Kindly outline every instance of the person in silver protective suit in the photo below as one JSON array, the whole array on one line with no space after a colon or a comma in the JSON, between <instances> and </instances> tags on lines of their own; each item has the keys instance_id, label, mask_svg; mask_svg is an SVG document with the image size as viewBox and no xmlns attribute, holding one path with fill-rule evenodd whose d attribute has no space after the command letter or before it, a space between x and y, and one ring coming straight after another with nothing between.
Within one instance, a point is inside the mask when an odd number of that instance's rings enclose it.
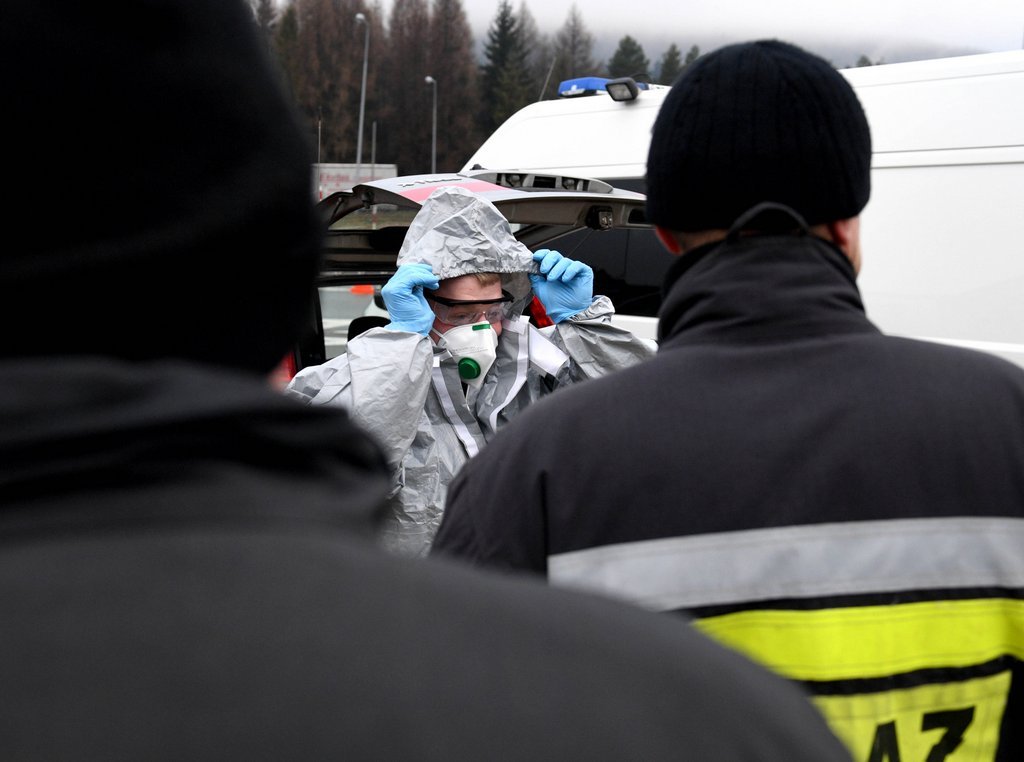
<instances>
[{"instance_id":1,"label":"person in silver protective suit","mask_svg":"<svg viewBox=\"0 0 1024 762\"><path fill-rule=\"evenodd\" d=\"M593 295L593 271L587 266L548 249L532 252L515 238L507 221L490 202L462 188L440 188L427 199L411 225L397 259L398 270L381 291L392 322L361 334L349 343L347 353L298 373L285 392L312 405L342 406L383 445L394 477L381 538L386 548L408 555L426 555L440 522L448 484L463 464L528 404L567 384L600 376L651 357L653 346L610 323L615 308L607 297ZM523 312L536 295L554 324L538 330Z\"/></svg>"}]
</instances>

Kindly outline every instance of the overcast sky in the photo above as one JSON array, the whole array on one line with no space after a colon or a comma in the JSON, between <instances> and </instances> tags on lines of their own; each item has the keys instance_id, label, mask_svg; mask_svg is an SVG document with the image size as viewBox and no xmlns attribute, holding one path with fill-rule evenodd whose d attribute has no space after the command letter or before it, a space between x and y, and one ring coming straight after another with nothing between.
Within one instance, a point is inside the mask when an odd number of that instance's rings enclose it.
<instances>
[{"instance_id":1,"label":"overcast sky","mask_svg":"<svg viewBox=\"0 0 1024 762\"><path fill-rule=\"evenodd\" d=\"M843 66L842 56L854 51L893 62L910 58L1020 49L1024 40L1024 0L576 0L588 28L598 41L596 58L606 58L623 35L630 34L642 44L649 59L657 60L672 41L685 52L694 43L704 50L728 42L759 37L774 37L804 45L824 55L835 50L834 62ZM541 31L551 34L564 23L574 0L525 0ZM496 0L462 0L478 44L496 12ZM513 7L518 9L521 0L512 0Z\"/></svg>"}]
</instances>

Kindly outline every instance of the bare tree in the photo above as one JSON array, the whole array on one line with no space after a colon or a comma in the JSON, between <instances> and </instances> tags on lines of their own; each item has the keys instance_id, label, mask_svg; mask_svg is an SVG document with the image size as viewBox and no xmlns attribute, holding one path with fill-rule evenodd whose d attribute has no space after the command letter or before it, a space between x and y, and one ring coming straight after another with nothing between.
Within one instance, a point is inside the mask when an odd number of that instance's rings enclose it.
<instances>
[{"instance_id":1,"label":"bare tree","mask_svg":"<svg viewBox=\"0 0 1024 762\"><path fill-rule=\"evenodd\" d=\"M529 73L531 99L540 100L545 97L545 93L549 88L549 79L554 61L553 47L548 36L540 33L535 19L529 9L525 0L521 0L516 16L519 24L520 33L527 56L526 66Z\"/></svg>"},{"instance_id":2,"label":"bare tree","mask_svg":"<svg viewBox=\"0 0 1024 762\"><path fill-rule=\"evenodd\" d=\"M437 83L438 132L437 137L438 170L447 171L459 168L487 134L477 118L479 67L474 58L472 37L461 0L394 0L386 19L379 0L286 0L272 17L273 0L249 0L256 20L262 19L272 33L272 48L300 109L308 120L322 162L354 162L356 158L364 46L369 28L363 145L364 165L374 158L379 162L397 164L399 173L412 174L430 170L433 90L424 80L429 74ZM356 23L356 13L363 13L370 27ZM530 16L531 39L535 39L535 27Z\"/></svg>"},{"instance_id":3,"label":"bare tree","mask_svg":"<svg viewBox=\"0 0 1024 762\"><path fill-rule=\"evenodd\" d=\"M268 40L272 39L274 26L277 18L277 12L273 0L256 0L255 11L256 20L266 39Z\"/></svg>"},{"instance_id":4,"label":"bare tree","mask_svg":"<svg viewBox=\"0 0 1024 762\"><path fill-rule=\"evenodd\" d=\"M276 40L276 49L290 82L297 104L319 135L321 159L326 162L351 162L355 160L363 49L363 33L355 21L355 14L364 8L358 0L295 0L283 12Z\"/></svg>"},{"instance_id":5,"label":"bare tree","mask_svg":"<svg viewBox=\"0 0 1024 762\"><path fill-rule=\"evenodd\" d=\"M567 20L556 34L554 46L558 53L558 58L554 67L555 82L577 77L598 74L598 68L593 59L593 37L587 29L577 5L573 4L570 9Z\"/></svg>"},{"instance_id":6,"label":"bare tree","mask_svg":"<svg viewBox=\"0 0 1024 762\"><path fill-rule=\"evenodd\" d=\"M297 91L296 87L302 75L299 69L298 50L298 15L294 3L289 2L279 17L274 32L274 39L273 50L293 94Z\"/></svg>"},{"instance_id":7,"label":"bare tree","mask_svg":"<svg viewBox=\"0 0 1024 762\"><path fill-rule=\"evenodd\" d=\"M434 0L431 18L431 72L426 72L437 80L438 104L437 166L439 171L452 171L460 168L482 139L481 130L474 117L474 104L478 102L478 70L473 57L473 39L463 5L461 0Z\"/></svg>"},{"instance_id":8,"label":"bare tree","mask_svg":"<svg viewBox=\"0 0 1024 762\"><path fill-rule=\"evenodd\" d=\"M389 161L397 164L400 174L413 174L427 172L430 168L432 92L424 80L429 75L438 78L439 73L432 72L430 16L427 0L394 0L389 17L387 45L382 47L381 82L386 94L386 107L382 103L380 147Z\"/></svg>"}]
</instances>

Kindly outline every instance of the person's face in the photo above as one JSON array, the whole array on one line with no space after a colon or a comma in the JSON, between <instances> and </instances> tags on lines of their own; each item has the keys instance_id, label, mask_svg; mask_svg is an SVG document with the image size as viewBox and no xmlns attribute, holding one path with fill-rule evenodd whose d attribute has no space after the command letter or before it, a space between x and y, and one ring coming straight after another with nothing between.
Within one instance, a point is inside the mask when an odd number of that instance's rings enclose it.
<instances>
[{"instance_id":1,"label":"person's face","mask_svg":"<svg viewBox=\"0 0 1024 762\"><path fill-rule=\"evenodd\" d=\"M482 313L502 305L474 303L474 300L487 300L500 299L503 295L500 281L487 286L482 285L477 278L471 275L466 275L440 281L439 289L426 294L428 302L437 313L437 305L431 302L430 298L432 294L448 299L470 302L469 303L449 306L445 308L447 320L457 320L457 318L474 318L479 321L488 319ZM435 316L433 328L437 333L443 334L455 326ZM490 323L500 337L502 328L500 320Z\"/></svg>"}]
</instances>

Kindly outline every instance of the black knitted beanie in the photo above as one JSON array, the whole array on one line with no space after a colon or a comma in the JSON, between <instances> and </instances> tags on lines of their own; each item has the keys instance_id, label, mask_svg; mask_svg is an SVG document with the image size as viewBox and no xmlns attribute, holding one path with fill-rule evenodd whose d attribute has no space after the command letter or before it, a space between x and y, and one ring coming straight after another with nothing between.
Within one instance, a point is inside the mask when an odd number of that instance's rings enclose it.
<instances>
[{"instance_id":1,"label":"black knitted beanie","mask_svg":"<svg viewBox=\"0 0 1024 762\"><path fill-rule=\"evenodd\" d=\"M183 358L263 372L279 362L307 318L322 236L315 212L310 163L314 155L245 0L132 0L128 2L81 3L76 0L4 0L0 30L0 55L5 73L8 162L7 243L0 255L0 353L4 356L90 354L132 359Z\"/></svg>"},{"instance_id":2,"label":"black knitted beanie","mask_svg":"<svg viewBox=\"0 0 1024 762\"><path fill-rule=\"evenodd\" d=\"M865 207L870 194L871 138L865 114L850 84L828 62L795 46L777 41L760 41L727 46L702 57L687 68L668 93L654 125L647 166L647 216L653 224L684 232L729 228L741 214L762 201L783 204L795 210L811 225L854 217Z\"/></svg>"}]
</instances>

